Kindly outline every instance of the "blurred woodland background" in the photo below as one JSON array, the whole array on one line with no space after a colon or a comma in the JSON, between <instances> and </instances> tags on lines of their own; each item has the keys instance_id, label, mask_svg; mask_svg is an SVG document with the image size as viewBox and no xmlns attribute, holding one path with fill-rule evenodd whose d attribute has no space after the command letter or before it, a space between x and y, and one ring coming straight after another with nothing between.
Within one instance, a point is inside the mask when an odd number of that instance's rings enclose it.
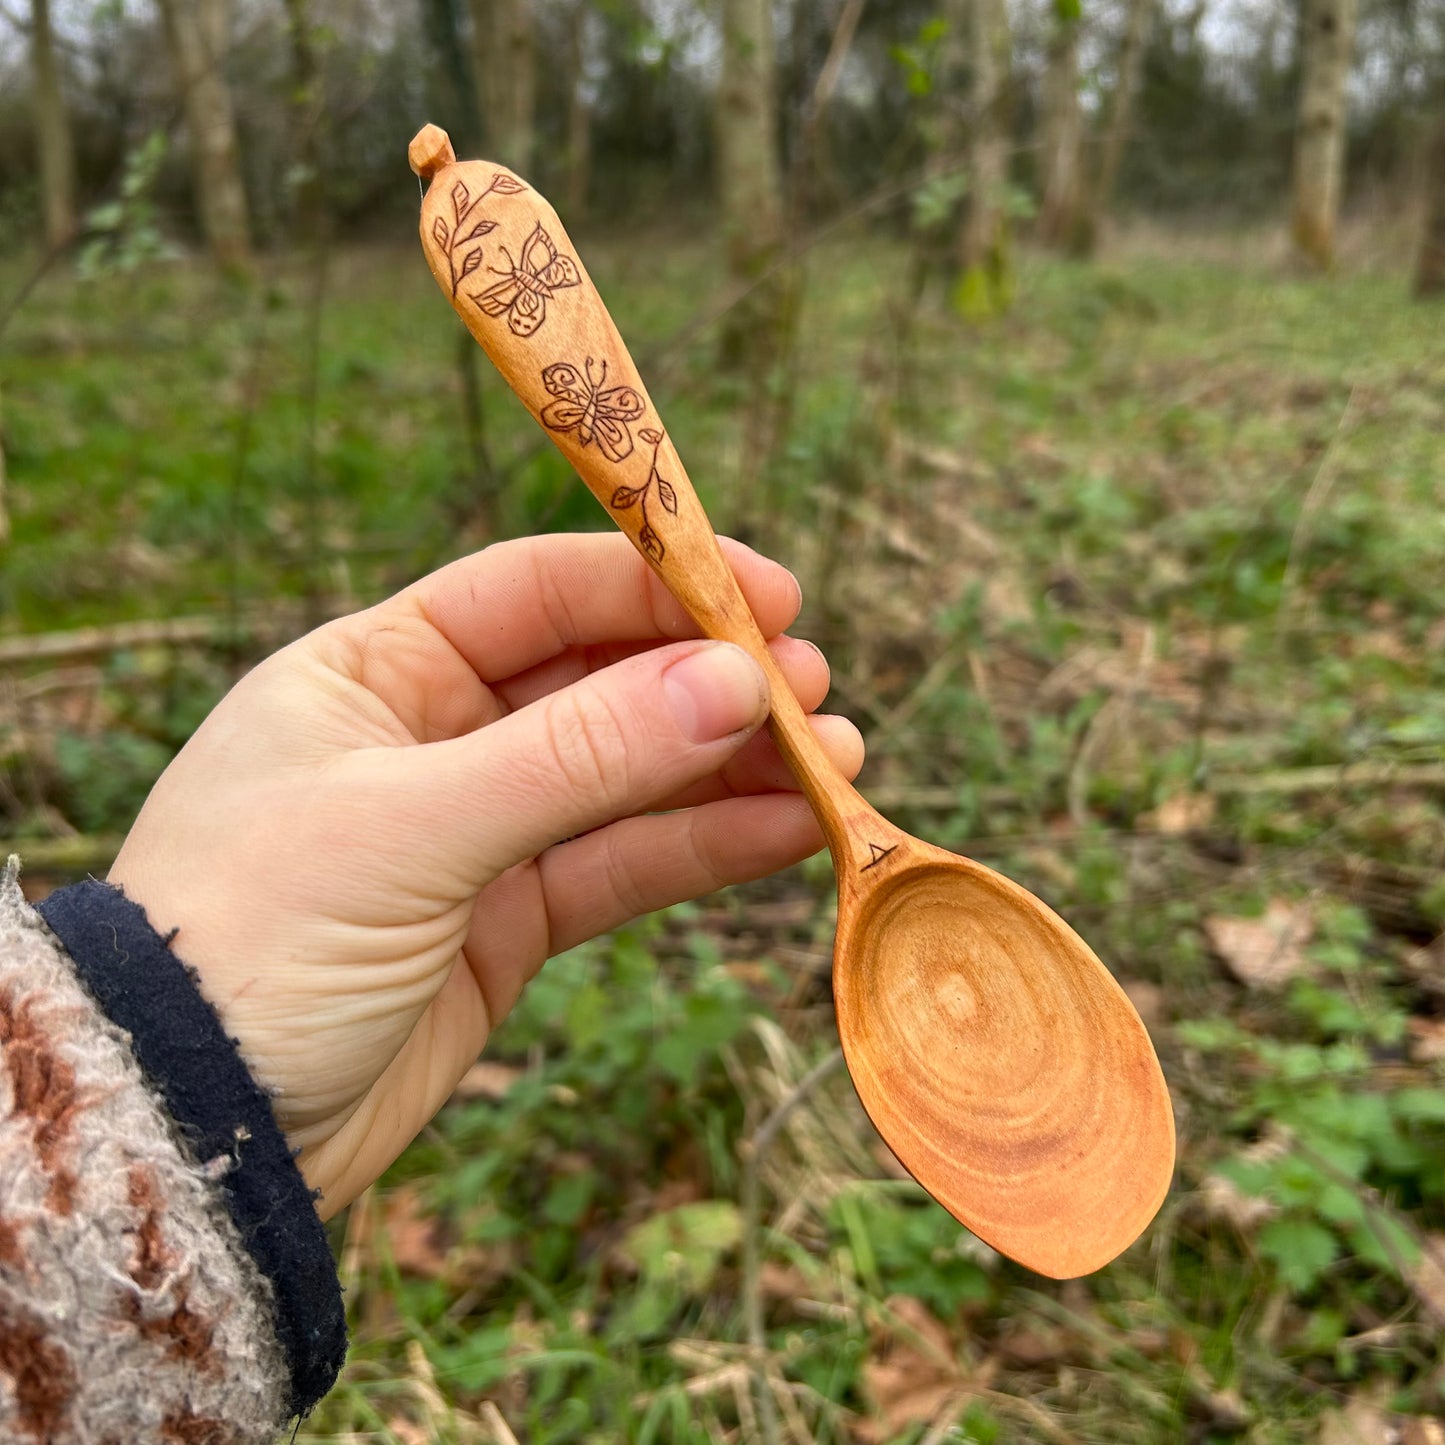
<instances>
[{"instance_id":1,"label":"blurred woodland background","mask_svg":"<svg viewBox=\"0 0 1445 1445\"><path fill-rule=\"evenodd\" d=\"M155 776L236 676L285 639L501 536L608 524L460 329L422 263L406 142L426 119L447 126L460 152L509 162L553 198L610 304L715 520L792 565L808 595L800 630L830 650L839 706L870 739L865 791L899 823L1015 875L1073 921L1125 983L1156 1039L1179 1113L1179 1179L1155 1227L1115 1266L1060 1286L1001 1261L920 1194L871 1132L836 1061L829 987L832 895L827 861L639 923L551 963L432 1128L336 1228L355 1341L344 1381L301 1431L303 1441L826 1444L951 1441L1445 1443L1445 280L1445 0L250 0L0 0L0 823L34 893L107 863Z\"/></svg>"}]
</instances>

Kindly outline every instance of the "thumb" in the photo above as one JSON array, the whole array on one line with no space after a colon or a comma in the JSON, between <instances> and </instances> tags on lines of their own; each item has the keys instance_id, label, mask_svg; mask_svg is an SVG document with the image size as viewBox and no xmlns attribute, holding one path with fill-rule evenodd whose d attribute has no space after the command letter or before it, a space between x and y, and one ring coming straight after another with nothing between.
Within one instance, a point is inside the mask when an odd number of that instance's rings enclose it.
<instances>
[{"instance_id":1,"label":"thumb","mask_svg":"<svg viewBox=\"0 0 1445 1445\"><path fill-rule=\"evenodd\" d=\"M404 749L387 762L391 785L407 800L391 813L393 821L416 820L428 836L413 843L448 874L458 872L472 889L560 840L638 812L708 776L738 750L765 720L769 704L768 684L760 666L735 644L703 641L656 648L601 670L462 738Z\"/></svg>"}]
</instances>

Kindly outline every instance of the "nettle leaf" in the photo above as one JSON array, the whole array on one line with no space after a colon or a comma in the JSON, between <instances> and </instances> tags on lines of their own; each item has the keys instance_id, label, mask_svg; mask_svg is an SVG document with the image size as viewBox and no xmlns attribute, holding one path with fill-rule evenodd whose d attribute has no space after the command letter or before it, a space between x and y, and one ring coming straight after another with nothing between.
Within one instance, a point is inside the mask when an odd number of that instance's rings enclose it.
<instances>
[{"instance_id":1,"label":"nettle leaf","mask_svg":"<svg viewBox=\"0 0 1445 1445\"><path fill-rule=\"evenodd\" d=\"M1420 1245L1405 1221L1380 1210L1372 1210L1366 1219L1349 1231L1350 1242L1357 1259L1395 1277L1410 1272L1418 1263L1421 1256Z\"/></svg>"},{"instance_id":2,"label":"nettle leaf","mask_svg":"<svg viewBox=\"0 0 1445 1445\"><path fill-rule=\"evenodd\" d=\"M1237 1156L1220 1161L1215 1167L1214 1172L1234 1184L1246 1195L1257 1197L1266 1195L1274 1182L1275 1174L1271 1164L1262 1160Z\"/></svg>"},{"instance_id":3,"label":"nettle leaf","mask_svg":"<svg viewBox=\"0 0 1445 1445\"><path fill-rule=\"evenodd\" d=\"M676 493L672 484L657 474L658 494L664 506L671 514L676 515L678 511L678 503Z\"/></svg>"},{"instance_id":4,"label":"nettle leaf","mask_svg":"<svg viewBox=\"0 0 1445 1445\"><path fill-rule=\"evenodd\" d=\"M645 442L652 445L659 445L663 439L663 433L655 428L645 428L639 431L640 438Z\"/></svg>"},{"instance_id":5,"label":"nettle leaf","mask_svg":"<svg viewBox=\"0 0 1445 1445\"><path fill-rule=\"evenodd\" d=\"M615 490L610 500L610 506L615 509L624 510L629 508L636 504L646 491L646 486L641 487L620 487Z\"/></svg>"},{"instance_id":6,"label":"nettle leaf","mask_svg":"<svg viewBox=\"0 0 1445 1445\"><path fill-rule=\"evenodd\" d=\"M478 247L469 254L464 261L461 273L462 278L466 277L480 265L483 253L482 247Z\"/></svg>"},{"instance_id":7,"label":"nettle leaf","mask_svg":"<svg viewBox=\"0 0 1445 1445\"><path fill-rule=\"evenodd\" d=\"M1404 1088L1395 1094L1391 1102L1395 1113L1399 1118L1412 1122L1435 1124L1445 1123L1445 1090L1423 1086Z\"/></svg>"},{"instance_id":8,"label":"nettle leaf","mask_svg":"<svg viewBox=\"0 0 1445 1445\"><path fill-rule=\"evenodd\" d=\"M1274 1261L1283 1282L1297 1292L1308 1291L1336 1259L1341 1251L1340 1240L1332 1231L1315 1222L1297 1217L1287 1217L1269 1222L1260 1231L1258 1244L1261 1254Z\"/></svg>"},{"instance_id":9,"label":"nettle leaf","mask_svg":"<svg viewBox=\"0 0 1445 1445\"><path fill-rule=\"evenodd\" d=\"M726 1200L705 1200L686 1204L653 1216L628 1231L618 1246L618 1252L646 1278L671 1280L691 1296L701 1295L708 1289L725 1257L741 1243L742 1225L738 1205Z\"/></svg>"},{"instance_id":10,"label":"nettle leaf","mask_svg":"<svg viewBox=\"0 0 1445 1445\"><path fill-rule=\"evenodd\" d=\"M550 1223L569 1227L576 1226L585 1214L595 1193L598 1177L594 1170L585 1169L577 1173L564 1175L555 1180L548 1190L542 1209L543 1218Z\"/></svg>"},{"instance_id":11,"label":"nettle leaf","mask_svg":"<svg viewBox=\"0 0 1445 1445\"><path fill-rule=\"evenodd\" d=\"M438 216L434 222L432 233L437 244L444 247L449 243L450 229L442 216Z\"/></svg>"},{"instance_id":12,"label":"nettle leaf","mask_svg":"<svg viewBox=\"0 0 1445 1445\"><path fill-rule=\"evenodd\" d=\"M608 997L600 984L590 980L576 989L567 1005L565 1021L568 1043L575 1052L583 1052L602 1041L606 1034L608 1015Z\"/></svg>"},{"instance_id":13,"label":"nettle leaf","mask_svg":"<svg viewBox=\"0 0 1445 1445\"><path fill-rule=\"evenodd\" d=\"M1326 1182L1319 1190L1313 1206L1316 1213L1323 1219L1334 1225L1341 1226L1363 1223L1366 1219L1366 1206L1360 1195L1355 1191L1338 1182Z\"/></svg>"},{"instance_id":14,"label":"nettle leaf","mask_svg":"<svg viewBox=\"0 0 1445 1445\"><path fill-rule=\"evenodd\" d=\"M516 194L527 189L524 185L513 177L498 172L493 175L489 190L504 194Z\"/></svg>"},{"instance_id":15,"label":"nettle leaf","mask_svg":"<svg viewBox=\"0 0 1445 1445\"><path fill-rule=\"evenodd\" d=\"M459 224L470 197L469 192L464 182L458 180L451 193L456 217Z\"/></svg>"}]
</instances>

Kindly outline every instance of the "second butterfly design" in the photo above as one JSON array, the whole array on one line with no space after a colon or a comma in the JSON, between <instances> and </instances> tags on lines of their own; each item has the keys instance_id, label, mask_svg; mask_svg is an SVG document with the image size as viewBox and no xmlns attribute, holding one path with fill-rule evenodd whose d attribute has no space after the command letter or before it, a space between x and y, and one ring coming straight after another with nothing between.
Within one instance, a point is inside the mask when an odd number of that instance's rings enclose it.
<instances>
[{"instance_id":1,"label":"second butterfly design","mask_svg":"<svg viewBox=\"0 0 1445 1445\"><path fill-rule=\"evenodd\" d=\"M582 372L570 363L559 362L542 369L542 381L547 391L556 399L541 409L541 421L551 430L563 433L574 432L583 447L596 443L603 454L612 462L619 463L633 452L634 441L629 424L643 416L645 404L636 390L626 385L606 387L607 362L599 362L595 379L593 358L587 357Z\"/></svg>"}]
</instances>

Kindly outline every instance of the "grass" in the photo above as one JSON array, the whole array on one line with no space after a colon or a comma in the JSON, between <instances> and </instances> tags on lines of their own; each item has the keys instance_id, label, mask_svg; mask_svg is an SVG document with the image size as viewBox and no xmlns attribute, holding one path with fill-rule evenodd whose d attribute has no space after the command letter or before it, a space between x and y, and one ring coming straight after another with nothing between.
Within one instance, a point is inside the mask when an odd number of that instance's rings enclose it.
<instances>
[{"instance_id":1,"label":"grass","mask_svg":"<svg viewBox=\"0 0 1445 1445\"><path fill-rule=\"evenodd\" d=\"M356 1345L344 1381L302 1430L302 1440L753 1441L1313 1441L1350 1422L1445 1415L1445 1266L1427 1252L1445 1233L1445 886L1445 634L1440 621L1445 405L1439 310L1412 305L1394 275L1302 281L1260 264L1140 248L1097 268L1026 255L1009 315L964 328L932 293L908 308L904 257L888 239L854 236L808 256L786 434L763 478L743 475L747 389L712 373L709 333L686 325L715 287L712 255L676 237L599 237L583 246L710 508L797 568L810 598L801 630L828 645L837 701L870 737L868 788L899 823L1003 867L1073 920L1134 993L1159 1047L1180 1117L1179 1181L1154 1228L1115 1265L1086 1281L1050 1285L997 1258L898 1176L837 1072L815 1087L760 1158L748 1145L833 1042L827 983L831 896L825 864L645 921L549 964L471 1082L338 1232ZM230 289L183 265L89 285L49 278L0 340L0 383L13 529L0 596L6 633L146 617L359 605L496 534L606 523L489 374L470 409L454 324L418 258L408 250L342 252L327 269L312 369L313 276L283 261L254 289ZM0 696L1 805L12 837L121 832L150 782L247 654L140 648L68 672L23 669Z\"/></svg>"}]
</instances>

